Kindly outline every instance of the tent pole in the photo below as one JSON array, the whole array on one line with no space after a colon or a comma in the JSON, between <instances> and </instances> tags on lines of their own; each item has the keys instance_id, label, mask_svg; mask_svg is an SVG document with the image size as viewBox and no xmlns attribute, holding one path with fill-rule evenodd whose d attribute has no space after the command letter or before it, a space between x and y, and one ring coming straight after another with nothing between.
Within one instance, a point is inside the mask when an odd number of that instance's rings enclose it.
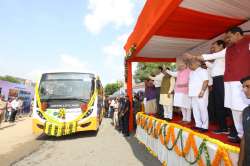
<instances>
[{"instance_id":1,"label":"tent pole","mask_svg":"<svg viewBox=\"0 0 250 166\"><path fill-rule=\"evenodd\" d=\"M125 62L127 63L127 70L128 68L127 73L128 71L127 76L127 94L129 97L130 105L129 120L129 131L133 131L133 125L134 127L133 122L134 124L133 119L133 108L132 104L133 100L132 83L132 62L130 61Z\"/></svg>"}]
</instances>

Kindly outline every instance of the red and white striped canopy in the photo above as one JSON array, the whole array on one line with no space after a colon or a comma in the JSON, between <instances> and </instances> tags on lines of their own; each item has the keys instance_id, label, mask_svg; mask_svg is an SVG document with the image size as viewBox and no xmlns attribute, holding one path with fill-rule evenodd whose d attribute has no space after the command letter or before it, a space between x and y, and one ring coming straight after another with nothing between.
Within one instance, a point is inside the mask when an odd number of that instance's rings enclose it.
<instances>
[{"instance_id":1,"label":"red and white striped canopy","mask_svg":"<svg viewBox=\"0 0 250 166\"><path fill-rule=\"evenodd\" d=\"M250 0L148 0L145 5L137 21L136 25L125 46L127 52L134 43L136 45L136 49L131 58L136 58L140 57L147 58L174 58L188 51L195 52L207 52L211 42L219 38L222 38L222 35L229 27L241 25L244 30L250 30L250 22L248 21L250 17Z\"/></svg>"}]
</instances>

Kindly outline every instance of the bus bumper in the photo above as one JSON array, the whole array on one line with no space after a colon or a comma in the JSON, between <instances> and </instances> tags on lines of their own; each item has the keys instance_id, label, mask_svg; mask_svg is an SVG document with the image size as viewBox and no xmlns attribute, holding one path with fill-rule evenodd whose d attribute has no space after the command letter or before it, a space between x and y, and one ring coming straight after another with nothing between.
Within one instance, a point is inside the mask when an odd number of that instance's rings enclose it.
<instances>
[{"instance_id":1,"label":"bus bumper","mask_svg":"<svg viewBox=\"0 0 250 166\"><path fill-rule=\"evenodd\" d=\"M88 120L82 122L77 124L76 131L74 132L87 131L94 131L98 130L99 126L100 123L99 118L95 117L92 117L88 118ZM45 123L40 122L38 119L33 119L32 122L32 130L34 134L39 134L44 133L45 129ZM63 135L65 135L72 134L65 132L68 133Z\"/></svg>"}]
</instances>

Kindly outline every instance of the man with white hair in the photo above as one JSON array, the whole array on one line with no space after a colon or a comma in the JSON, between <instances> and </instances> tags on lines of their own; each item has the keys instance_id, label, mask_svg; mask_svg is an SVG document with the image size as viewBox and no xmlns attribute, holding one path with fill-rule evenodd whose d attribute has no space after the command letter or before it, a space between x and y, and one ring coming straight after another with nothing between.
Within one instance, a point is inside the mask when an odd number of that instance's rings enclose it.
<instances>
[{"instance_id":1,"label":"man with white hair","mask_svg":"<svg viewBox=\"0 0 250 166\"><path fill-rule=\"evenodd\" d=\"M191 99L191 106L193 110L193 113L195 121L195 127L192 128L198 130L201 132L207 132L209 123L207 105L208 107L208 81L209 83L208 73L206 69L201 68L201 62L197 60L193 61L188 65L191 70L189 78L189 87L188 85L189 90L188 94Z\"/></svg>"}]
</instances>

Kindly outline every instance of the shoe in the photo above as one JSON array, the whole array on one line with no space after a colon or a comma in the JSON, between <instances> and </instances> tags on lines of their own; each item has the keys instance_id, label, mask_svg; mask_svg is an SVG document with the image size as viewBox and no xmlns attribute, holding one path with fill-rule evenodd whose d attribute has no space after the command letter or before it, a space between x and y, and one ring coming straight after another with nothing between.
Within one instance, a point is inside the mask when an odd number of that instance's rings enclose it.
<instances>
[{"instance_id":1,"label":"shoe","mask_svg":"<svg viewBox=\"0 0 250 166\"><path fill-rule=\"evenodd\" d=\"M208 129L204 129L202 127L199 131L202 133L204 133L208 132Z\"/></svg>"},{"instance_id":2,"label":"shoe","mask_svg":"<svg viewBox=\"0 0 250 166\"><path fill-rule=\"evenodd\" d=\"M183 120L182 124L187 125L191 123L192 122L184 121Z\"/></svg>"},{"instance_id":3,"label":"shoe","mask_svg":"<svg viewBox=\"0 0 250 166\"><path fill-rule=\"evenodd\" d=\"M228 139L234 139L239 136L236 134L230 133L229 132Z\"/></svg>"},{"instance_id":4,"label":"shoe","mask_svg":"<svg viewBox=\"0 0 250 166\"><path fill-rule=\"evenodd\" d=\"M193 130L200 130L201 128L194 126L190 128Z\"/></svg>"},{"instance_id":5,"label":"shoe","mask_svg":"<svg viewBox=\"0 0 250 166\"><path fill-rule=\"evenodd\" d=\"M229 131L226 129L217 129L219 130L214 130L213 133L216 134L229 134Z\"/></svg>"},{"instance_id":6,"label":"shoe","mask_svg":"<svg viewBox=\"0 0 250 166\"><path fill-rule=\"evenodd\" d=\"M168 122L169 122L173 119L167 118L164 119Z\"/></svg>"},{"instance_id":7,"label":"shoe","mask_svg":"<svg viewBox=\"0 0 250 166\"><path fill-rule=\"evenodd\" d=\"M178 120L178 124L182 124L186 121L181 121L183 120L179 121Z\"/></svg>"},{"instance_id":8,"label":"shoe","mask_svg":"<svg viewBox=\"0 0 250 166\"><path fill-rule=\"evenodd\" d=\"M124 137L129 137L129 134L123 134Z\"/></svg>"},{"instance_id":9,"label":"shoe","mask_svg":"<svg viewBox=\"0 0 250 166\"><path fill-rule=\"evenodd\" d=\"M236 137L232 138L229 139L229 142L234 143L238 143L239 144L241 140L237 135Z\"/></svg>"}]
</instances>

